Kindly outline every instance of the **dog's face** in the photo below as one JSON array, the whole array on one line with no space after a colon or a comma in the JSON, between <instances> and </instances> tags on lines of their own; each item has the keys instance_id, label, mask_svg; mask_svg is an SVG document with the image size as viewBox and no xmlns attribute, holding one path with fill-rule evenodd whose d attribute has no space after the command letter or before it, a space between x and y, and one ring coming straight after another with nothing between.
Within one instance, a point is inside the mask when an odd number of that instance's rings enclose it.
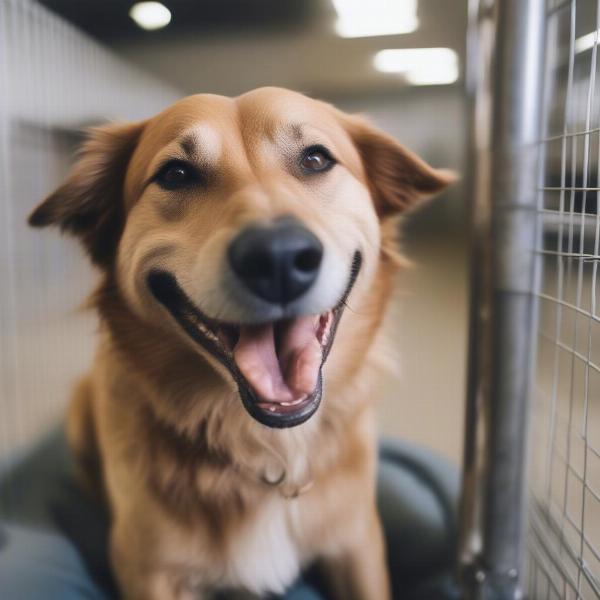
<instances>
[{"instance_id":1,"label":"dog's face","mask_svg":"<svg viewBox=\"0 0 600 600\"><path fill-rule=\"evenodd\" d=\"M69 179L30 216L32 225L56 223L80 236L96 265L113 272L127 304L143 321L162 324L166 335L176 336L196 351L237 388L246 410L257 420L271 427L288 427L305 422L318 408L322 392L322 367L335 341L336 331L347 300L368 294L382 254L382 222L413 204L420 197L438 192L449 182L449 176L426 165L394 141L359 119L343 114L332 107L290 91L266 87L234 99L203 94L184 99L146 122L105 127L93 133Z\"/></svg>"}]
</instances>

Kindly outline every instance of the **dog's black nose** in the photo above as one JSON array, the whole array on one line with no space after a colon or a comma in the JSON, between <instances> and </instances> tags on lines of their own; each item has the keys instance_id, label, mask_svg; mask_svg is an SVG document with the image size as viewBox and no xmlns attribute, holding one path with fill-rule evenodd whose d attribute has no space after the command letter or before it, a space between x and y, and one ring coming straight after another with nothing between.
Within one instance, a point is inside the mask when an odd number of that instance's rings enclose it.
<instances>
[{"instance_id":1,"label":"dog's black nose","mask_svg":"<svg viewBox=\"0 0 600 600\"><path fill-rule=\"evenodd\" d=\"M233 270L246 287L255 295L271 303L286 304L296 299L309 289L316 279L320 268L323 252L323 246L317 237L305 227L292 219L286 219L267 226L252 226L244 230L234 239L229 248L229 260Z\"/></svg>"}]
</instances>

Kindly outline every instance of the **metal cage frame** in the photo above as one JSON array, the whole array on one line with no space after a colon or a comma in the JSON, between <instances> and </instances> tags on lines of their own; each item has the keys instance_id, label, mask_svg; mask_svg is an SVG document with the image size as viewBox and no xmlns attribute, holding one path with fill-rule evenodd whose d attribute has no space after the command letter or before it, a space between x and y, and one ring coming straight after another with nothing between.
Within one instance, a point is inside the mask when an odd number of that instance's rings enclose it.
<instances>
[{"instance_id":1,"label":"metal cage frame","mask_svg":"<svg viewBox=\"0 0 600 600\"><path fill-rule=\"evenodd\" d=\"M600 310L596 298L597 271L600 260L600 213L598 209L600 162L600 93L596 75L600 22L600 3L596 0L471 0L469 7L469 61L467 77L471 113L472 215L472 271L469 362L459 557L459 574L464 597L486 599L548 598L559 599L600 598L600 484L600 445L597 441L600 420L600 367L594 352L600 349Z\"/></svg>"}]
</instances>

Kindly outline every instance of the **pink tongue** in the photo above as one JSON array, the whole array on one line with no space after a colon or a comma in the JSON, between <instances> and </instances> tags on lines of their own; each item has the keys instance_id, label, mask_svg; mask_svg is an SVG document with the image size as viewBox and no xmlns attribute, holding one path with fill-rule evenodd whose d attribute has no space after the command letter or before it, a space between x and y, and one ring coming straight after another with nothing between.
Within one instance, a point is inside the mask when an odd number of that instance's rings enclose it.
<instances>
[{"instance_id":1,"label":"pink tongue","mask_svg":"<svg viewBox=\"0 0 600 600\"><path fill-rule=\"evenodd\" d=\"M316 387L322 357L321 346L316 337L315 317L306 316L297 318L282 325L279 343L279 352L276 351L273 324L241 327L239 340L234 349L234 358L239 369L261 400L268 401L292 402L312 393Z\"/></svg>"}]
</instances>

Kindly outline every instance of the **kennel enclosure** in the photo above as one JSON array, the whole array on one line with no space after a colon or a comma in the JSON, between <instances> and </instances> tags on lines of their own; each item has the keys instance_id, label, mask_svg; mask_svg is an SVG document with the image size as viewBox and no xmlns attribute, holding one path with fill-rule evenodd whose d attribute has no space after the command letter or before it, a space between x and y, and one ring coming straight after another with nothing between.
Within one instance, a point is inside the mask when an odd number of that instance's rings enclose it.
<instances>
[{"instance_id":1,"label":"kennel enclosure","mask_svg":"<svg viewBox=\"0 0 600 600\"><path fill-rule=\"evenodd\" d=\"M599 163L600 101L597 72L597 53L600 10L595 0L538 0L480 1L470 2L468 83L471 105L473 162L472 209L474 234L470 355L462 507L462 536L459 560L464 595L469 598L600 599L600 321L597 303L597 270L600 257L600 216L597 209Z\"/></svg>"}]
</instances>

